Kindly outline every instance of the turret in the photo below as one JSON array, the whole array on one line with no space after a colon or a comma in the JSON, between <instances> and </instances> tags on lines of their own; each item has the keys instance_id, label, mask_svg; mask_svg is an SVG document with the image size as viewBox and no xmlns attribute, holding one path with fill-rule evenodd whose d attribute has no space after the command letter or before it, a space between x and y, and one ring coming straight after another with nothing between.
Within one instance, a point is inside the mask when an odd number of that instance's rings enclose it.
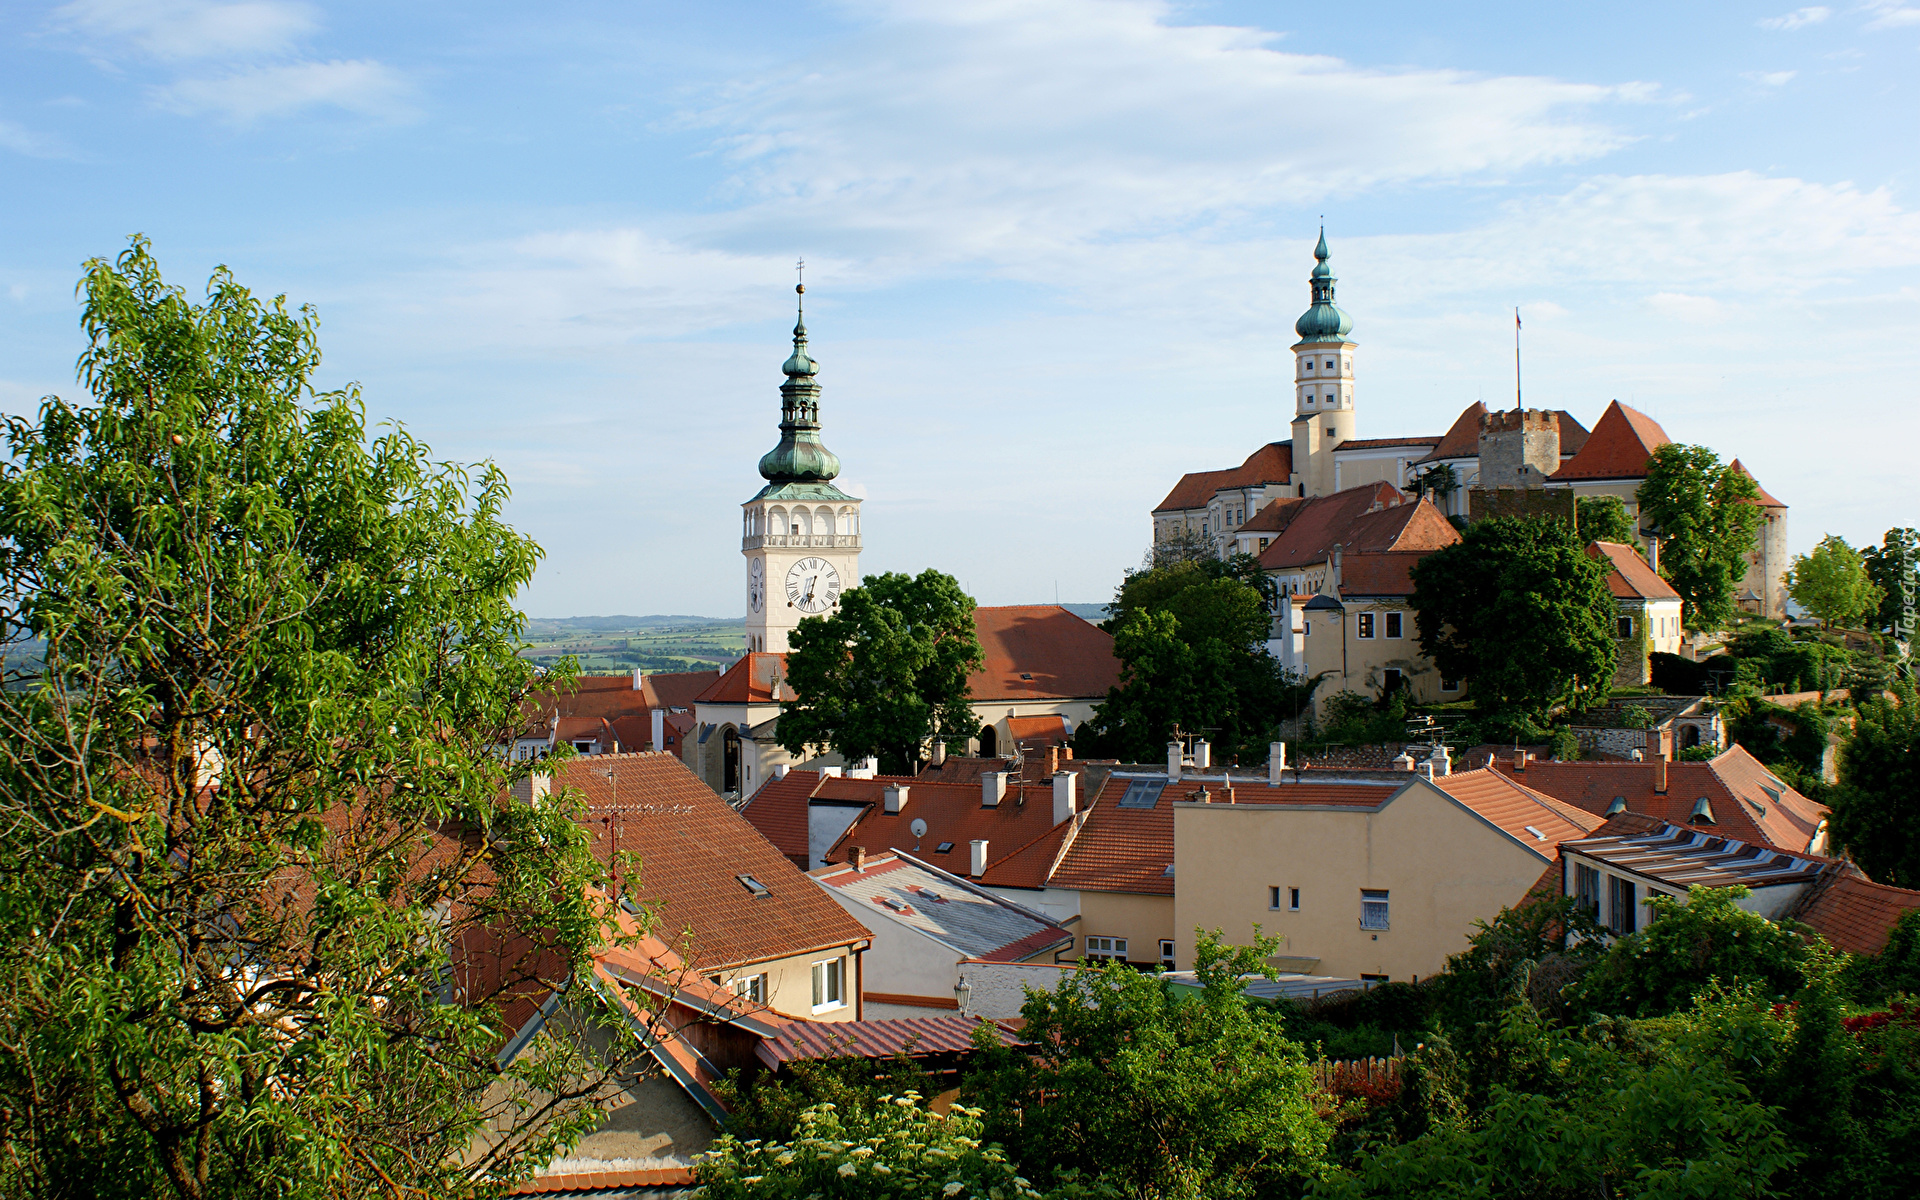
<instances>
[{"instance_id":1,"label":"turret","mask_svg":"<svg viewBox=\"0 0 1920 1200\"><path fill-rule=\"evenodd\" d=\"M1306 496L1325 495L1337 491L1332 450L1354 437L1357 426L1354 404L1352 318L1335 304L1336 279L1330 266L1330 253L1323 228L1315 251L1316 265L1310 275L1311 305L1294 324L1300 339L1293 347L1296 357L1296 413L1293 423L1293 450L1295 470L1304 477Z\"/></svg>"},{"instance_id":2,"label":"turret","mask_svg":"<svg viewBox=\"0 0 1920 1200\"><path fill-rule=\"evenodd\" d=\"M804 318L804 284L795 285L800 298L791 354L782 367L787 381L781 385L782 404L781 441L759 461L759 473L771 483L804 482L824 482L834 479L840 471L839 459L820 441L818 364L809 356Z\"/></svg>"}]
</instances>

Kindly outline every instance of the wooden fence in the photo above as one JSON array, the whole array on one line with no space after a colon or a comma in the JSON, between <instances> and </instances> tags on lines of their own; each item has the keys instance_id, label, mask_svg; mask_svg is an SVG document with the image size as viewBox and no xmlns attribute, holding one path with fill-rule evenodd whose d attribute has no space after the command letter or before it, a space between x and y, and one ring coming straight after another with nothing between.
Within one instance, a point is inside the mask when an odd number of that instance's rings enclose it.
<instances>
[{"instance_id":1,"label":"wooden fence","mask_svg":"<svg viewBox=\"0 0 1920 1200\"><path fill-rule=\"evenodd\" d=\"M1381 1088L1398 1087L1402 1057L1371 1057L1357 1060L1320 1060L1313 1064L1316 1084L1325 1091L1373 1091Z\"/></svg>"}]
</instances>

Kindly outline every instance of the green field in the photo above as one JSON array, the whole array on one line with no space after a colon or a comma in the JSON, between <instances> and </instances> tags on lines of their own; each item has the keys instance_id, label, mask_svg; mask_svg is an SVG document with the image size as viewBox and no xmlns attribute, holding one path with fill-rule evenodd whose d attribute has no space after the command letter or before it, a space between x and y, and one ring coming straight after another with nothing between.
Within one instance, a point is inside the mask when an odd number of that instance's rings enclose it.
<instances>
[{"instance_id":1,"label":"green field","mask_svg":"<svg viewBox=\"0 0 1920 1200\"><path fill-rule=\"evenodd\" d=\"M651 673L725 668L743 653L745 646L744 622L739 619L722 620L693 616L614 616L529 620L525 631L530 647L523 655L546 666L569 654L578 659L581 671L587 674L615 674L640 669Z\"/></svg>"}]
</instances>

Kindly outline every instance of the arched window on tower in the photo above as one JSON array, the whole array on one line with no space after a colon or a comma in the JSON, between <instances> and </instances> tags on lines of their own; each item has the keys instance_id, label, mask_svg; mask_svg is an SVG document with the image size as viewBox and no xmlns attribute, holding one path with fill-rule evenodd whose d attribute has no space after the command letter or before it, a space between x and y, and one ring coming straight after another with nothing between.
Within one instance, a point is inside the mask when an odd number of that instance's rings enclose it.
<instances>
[{"instance_id":1,"label":"arched window on tower","mask_svg":"<svg viewBox=\"0 0 1920 1200\"><path fill-rule=\"evenodd\" d=\"M784 508L776 506L768 511L769 533L776 535L783 535L788 533L787 522L787 514Z\"/></svg>"},{"instance_id":2,"label":"arched window on tower","mask_svg":"<svg viewBox=\"0 0 1920 1200\"><path fill-rule=\"evenodd\" d=\"M833 534L836 530L836 524L833 509L823 506L816 511L816 521L815 528L816 532L827 535Z\"/></svg>"},{"instance_id":3,"label":"arched window on tower","mask_svg":"<svg viewBox=\"0 0 1920 1200\"><path fill-rule=\"evenodd\" d=\"M997 733L994 726L990 724L982 725L978 738L980 749L980 756L989 758L995 757L997 753Z\"/></svg>"}]
</instances>

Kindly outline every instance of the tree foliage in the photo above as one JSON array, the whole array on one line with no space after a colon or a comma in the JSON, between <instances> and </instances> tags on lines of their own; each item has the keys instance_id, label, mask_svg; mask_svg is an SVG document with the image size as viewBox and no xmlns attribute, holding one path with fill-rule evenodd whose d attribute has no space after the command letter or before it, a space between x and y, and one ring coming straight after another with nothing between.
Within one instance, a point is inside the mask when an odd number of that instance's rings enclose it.
<instances>
[{"instance_id":1,"label":"tree foliage","mask_svg":"<svg viewBox=\"0 0 1920 1200\"><path fill-rule=\"evenodd\" d=\"M1788 591L1795 602L1821 620L1826 627L1844 626L1877 613L1884 596L1869 576L1862 556L1837 535L1827 535L1808 555L1795 555L1786 578Z\"/></svg>"},{"instance_id":2,"label":"tree foliage","mask_svg":"<svg viewBox=\"0 0 1920 1200\"><path fill-rule=\"evenodd\" d=\"M1424 557L1413 568L1415 607L1422 648L1445 677L1469 679L1480 706L1539 716L1560 703L1598 704L1608 696L1615 667L1614 602L1607 584L1607 566L1589 555L1566 523L1548 518L1495 518L1472 525L1459 542Z\"/></svg>"},{"instance_id":3,"label":"tree foliage","mask_svg":"<svg viewBox=\"0 0 1920 1200\"><path fill-rule=\"evenodd\" d=\"M1578 1009L1637 1017L1666 1015L1687 1009L1698 995L1714 984L1751 983L1772 1000L1784 1000L1799 991L1811 966L1809 946L1799 935L1736 904L1749 893L1744 887L1712 888L1694 886L1685 902L1661 894L1646 901L1640 915L1645 924L1633 937L1618 939L1580 986L1573 1001Z\"/></svg>"},{"instance_id":4,"label":"tree foliage","mask_svg":"<svg viewBox=\"0 0 1920 1200\"><path fill-rule=\"evenodd\" d=\"M1612 495L1596 495L1577 498L1576 520L1578 535L1583 542L1605 541L1640 548L1640 539L1633 516L1628 512L1622 499Z\"/></svg>"},{"instance_id":5,"label":"tree foliage","mask_svg":"<svg viewBox=\"0 0 1920 1200\"><path fill-rule=\"evenodd\" d=\"M596 1124L589 1062L558 1043L501 1070L493 1060L504 1035L494 1001L565 979L596 943L619 940L588 889L605 881L563 804L514 800L499 746L517 726L529 677L513 603L540 551L500 521L508 485L498 469L447 466L398 428L368 441L358 392L312 393L319 353L312 313L257 299L220 269L200 305L166 284L147 243L139 238L116 262L89 261L83 282L86 404L48 398L33 418L9 417L0 480L0 614L8 640L41 639L43 670L12 672L0 697L0 1142L0 1190L18 1196L213 1197L488 1194ZM516 937L526 953L485 974L461 950ZM471 1140L492 1121L514 1131L471 1155Z\"/></svg>"},{"instance_id":6,"label":"tree foliage","mask_svg":"<svg viewBox=\"0 0 1920 1200\"><path fill-rule=\"evenodd\" d=\"M1913 688L1903 683L1895 697L1876 696L1856 706L1854 731L1840 750L1838 785L1828 793L1833 840L1875 881L1907 888L1920 888L1920 807L1914 800L1920 793L1920 716Z\"/></svg>"},{"instance_id":7,"label":"tree foliage","mask_svg":"<svg viewBox=\"0 0 1920 1200\"><path fill-rule=\"evenodd\" d=\"M1082 753L1108 755L1139 761L1157 760L1177 731L1209 735L1224 755L1263 753L1276 725L1304 706L1311 688L1290 677L1265 648L1274 583L1250 556L1240 555L1224 560L1190 561L1128 574L1109 607L1112 617L1103 625L1114 635L1114 653L1122 665L1122 678L1084 727L1076 744Z\"/></svg>"},{"instance_id":8,"label":"tree foliage","mask_svg":"<svg viewBox=\"0 0 1920 1200\"><path fill-rule=\"evenodd\" d=\"M1920 599L1920 529L1898 527L1887 530L1881 545L1868 547L1861 552L1871 583L1881 591L1874 617L1873 629L1895 633L1904 640L1911 640L1913 615L1910 606Z\"/></svg>"},{"instance_id":9,"label":"tree foliage","mask_svg":"<svg viewBox=\"0 0 1920 1200\"><path fill-rule=\"evenodd\" d=\"M1004 1142L1037 1179L1057 1181L1074 1172L1095 1178L1129 1196L1240 1196L1285 1194L1320 1172L1333 1127L1315 1110L1313 1076L1301 1047L1286 1039L1279 1015L1247 1004L1241 993L1244 975L1272 973L1265 960L1278 949L1278 939L1257 936L1253 947L1228 947L1202 932L1196 949L1197 993L1117 963L1063 974L1057 991L1031 993L1022 1011L1024 1047L990 1051L966 1087L985 1111L987 1135Z\"/></svg>"},{"instance_id":10,"label":"tree foliage","mask_svg":"<svg viewBox=\"0 0 1920 1200\"><path fill-rule=\"evenodd\" d=\"M888 773L910 773L928 741L964 742L980 730L969 701L967 675L983 661L972 615L976 604L952 577L929 568L916 577L892 572L874 576L844 593L834 614L802 620L790 640L786 671L796 699L784 706L778 726L781 745L796 756L825 745L850 763L875 755Z\"/></svg>"},{"instance_id":11,"label":"tree foliage","mask_svg":"<svg viewBox=\"0 0 1920 1200\"><path fill-rule=\"evenodd\" d=\"M1641 520L1660 530L1660 572L1683 598L1683 621L1691 629L1714 629L1729 621L1735 613L1734 594L1747 569L1747 559L1764 516L1757 504L1758 486L1749 475L1724 464L1705 446L1669 443L1656 449L1649 462L1647 478L1637 493Z\"/></svg>"}]
</instances>

